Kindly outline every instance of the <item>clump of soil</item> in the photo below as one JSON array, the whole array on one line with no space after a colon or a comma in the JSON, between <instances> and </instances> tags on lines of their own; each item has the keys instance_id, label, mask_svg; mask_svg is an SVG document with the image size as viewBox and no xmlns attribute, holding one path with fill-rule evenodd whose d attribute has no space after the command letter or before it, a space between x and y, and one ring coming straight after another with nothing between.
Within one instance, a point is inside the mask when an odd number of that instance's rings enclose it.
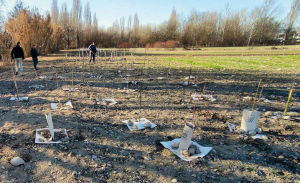
<instances>
[{"instance_id":1,"label":"clump of soil","mask_svg":"<svg viewBox=\"0 0 300 183\"><path fill-rule=\"evenodd\" d=\"M49 130L42 130L38 132L40 135L47 139L51 138L51 134Z\"/></svg>"},{"instance_id":2,"label":"clump of soil","mask_svg":"<svg viewBox=\"0 0 300 183\"><path fill-rule=\"evenodd\" d=\"M181 150L180 152L182 155L187 157L192 156L196 154L201 154L201 152L199 148L195 145L190 145L188 149L189 150Z\"/></svg>"},{"instance_id":3,"label":"clump of soil","mask_svg":"<svg viewBox=\"0 0 300 183\"><path fill-rule=\"evenodd\" d=\"M52 140L56 141L64 139L67 137L64 130L60 130L62 131L55 132L54 137L56 137ZM51 138L51 134L49 130L44 130L37 132L44 137L44 138L49 139Z\"/></svg>"},{"instance_id":4,"label":"clump of soil","mask_svg":"<svg viewBox=\"0 0 300 183\"><path fill-rule=\"evenodd\" d=\"M65 130L60 130L62 131L55 132L54 138L55 136L54 140L57 141L55 140L60 140L66 138L67 137L64 131Z\"/></svg>"}]
</instances>

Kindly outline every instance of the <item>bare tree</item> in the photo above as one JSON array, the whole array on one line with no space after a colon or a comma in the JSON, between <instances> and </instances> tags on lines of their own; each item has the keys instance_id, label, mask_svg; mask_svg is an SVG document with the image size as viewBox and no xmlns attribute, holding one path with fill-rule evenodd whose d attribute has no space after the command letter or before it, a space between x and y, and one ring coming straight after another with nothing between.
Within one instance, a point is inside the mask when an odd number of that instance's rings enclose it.
<instances>
[{"instance_id":1,"label":"bare tree","mask_svg":"<svg viewBox=\"0 0 300 183\"><path fill-rule=\"evenodd\" d=\"M121 33L120 31L121 35L121 41L124 41L125 33L125 17L123 16L120 20L120 29Z\"/></svg>"},{"instance_id":2,"label":"bare tree","mask_svg":"<svg viewBox=\"0 0 300 183\"><path fill-rule=\"evenodd\" d=\"M51 15L52 20L54 23L58 23L59 11L57 3L57 0L52 0Z\"/></svg>"},{"instance_id":3,"label":"bare tree","mask_svg":"<svg viewBox=\"0 0 300 183\"><path fill-rule=\"evenodd\" d=\"M73 42L75 43L76 47L79 47L80 43L80 35L82 27L81 26L82 8L80 0L73 0L73 5L71 13L71 18L72 22L70 22L72 31L74 33L72 37Z\"/></svg>"},{"instance_id":4,"label":"bare tree","mask_svg":"<svg viewBox=\"0 0 300 183\"><path fill-rule=\"evenodd\" d=\"M229 22L231 14L231 12L230 5L228 4L226 4L225 9L225 13L223 17L222 18L221 23L222 21L221 28L221 45L223 46L227 46L228 43L227 43L225 39L226 39L227 30L230 30L229 26Z\"/></svg>"},{"instance_id":5,"label":"bare tree","mask_svg":"<svg viewBox=\"0 0 300 183\"><path fill-rule=\"evenodd\" d=\"M127 34L127 39L130 40L132 28L132 18L131 14L128 18L127 25L127 32L126 30Z\"/></svg>"},{"instance_id":6,"label":"bare tree","mask_svg":"<svg viewBox=\"0 0 300 183\"><path fill-rule=\"evenodd\" d=\"M131 31L132 27L132 18L131 14L128 18L127 24L127 28L128 32Z\"/></svg>"},{"instance_id":7,"label":"bare tree","mask_svg":"<svg viewBox=\"0 0 300 183\"><path fill-rule=\"evenodd\" d=\"M258 33L258 40L260 44L263 44L266 40L270 38L270 32L273 32L277 27L276 28L277 25L275 21L277 17L280 13L279 5L277 5L277 0L265 0L261 7L259 7L258 15L258 19L259 19L256 26Z\"/></svg>"},{"instance_id":8,"label":"bare tree","mask_svg":"<svg viewBox=\"0 0 300 183\"><path fill-rule=\"evenodd\" d=\"M65 40L67 40L67 43L65 48L70 48L70 19L68 11L67 4L65 3L63 3L61 8L59 21L61 26L62 26L66 33L65 36Z\"/></svg>"},{"instance_id":9,"label":"bare tree","mask_svg":"<svg viewBox=\"0 0 300 183\"><path fill-rule=\"evenodd\" d=\"M4 0L0 0L0 27L4 22L4 17L2 9L3 4L4 6L5 1ZM0 29L1 31L1 26Z\"/></svg>"},{"instance_id":10,"label":"bare tree","mask_svg":"<svg viewBox=\"0 0 300 183\"><path fill-rule=\"evenodd\" d=\"M168 21L166 31L166 35L165 39L166 41L169 40L178 40L179 38L179 33L178 29L179 25L177 14L175 8L173 8L171 15Z\"/></svg>"},{"instance_id":11,"label":"bare tree","mask_svg":"<svg viewBox=\"0 0 300 183\"><path fill-rule=\"evenodd\" d=\"M92 23L92 19L91 14L90 6L89 2L87 2L85 7L84 10L84 14L85 28L87 28L91 27Z\"/></svg>"},{"instance_id":12,"label":"bare tree","mask_svg":"<svg viewBox=\"0 0 300 183\"><path fill-rule=\"evenodd\" d=\"M18 13L16 17L9 18L6 24L6 28L9 34L12 36L13 40L17 41L22 40L22 45L24 49L25 55L29 56L30 48L33 44L38 43L39 50L41 53L45 53L49 52L49 45L55 41L53 40L61 40L56 38L56 36L60 36L62 32L58 34L54 33L53 25L56 25L51 21L51 17L49 13L45 15L41 15L41 14L37 8L30 10L22 10ZM18 27L21 25L21 29ZM57 30L59 29L54 29Z\"/></svg>"},{"instance_id":13,"label":"bare tree","mask_svg":"<svg viewBox=\"0 0 300 183\"><path fill-rule=\"evenodd\" d=\"M138 46L139 42L139 20L138 15L136 12L134 16L133 29L133 33L134 33L131 37L131 42L134 46Z\"/></svg>"},{"instance_id":14,"label":"bare tree","mask_svg":"<svg viewBox=\"0 0 300 183\"><path fill-rule=\"evenodd\" d=\"M18 14L20 12L23 10L27 10L28 8L29 7L25 7L25 5L22 0L17 0L14 6L13 11L9 13L11 17L15 18Z\"/></svg>"},{"instance_id":15,"label":"bare tree","mask_svg":"<svg viewBox=\"0 0 300 183\"><path fill-rule=\"evenodd\" d=\"M98 21L96 13L96 11L93 16L93 25L95 29L98 29Z\"/></svg>"},{"instance_id":16,"label":"bare tree","mask_svg":"<svg viewBox=\"0 0 300 183\"><path fill-rule=\"evenodd\" d=\"M12 39L8 32L6 31L5 26L5 19L2 9L3 5L4 7L5 2L4 0L0 0L0 61L4 56L5 55L9 54L9 50L11 46L12 42Z\"/></svg>"},{"instance_id":17,"label":"bare tree","mask_svg":"<svg viewBox=\"0 0 300 183\"><path fill-rule=\"evenodd\" d=\"M291 6L290 11L287 16L287 21L285 27L285 40L286 40L290 39L292 30L294 27L295 22L297 21L299 17L300 5L300 0L294 0L292 5Z\"/></svg>"},{"instance_id":18,"label":"bare tree","mask_svg":"<svg viewBox=\"0 0 300 183\"><path fill-rule=\"evenodd\" d=\"M279 6L277 4L277 0L264 0L264 3L251 11L242 10L238 11L232 11L229 5L227 5L224 12L212 11L200 12L194 9L187 17L180 15L173 9L169 19L157 25L150 24L144 25L140 25L138 14L130 15L127 20L123 17L117 20L108 28L98 27L98 21L96 13L92 15L89 2L87 2L83 8L80 0L73 0L73 5L70 13L65 2L60 8L57 5L58 0L52 0L51 15L51 19L46 13L47 21L52 20L51 24L53 33L49 39L53 41L48 49L54 50L60 47L69 48L73 48L81 46L87 46L92 40L104 46L109 47L129 45L136 47L146 45L150 47L156 45L161 47L165 45L175 45L179 42L186 47L191 46L243 46L253 44L270 44L270 40L273 40L280 27L277 17L280 12ZM295 0L289 13L285 26L286 40L292 35L299 13L299 0ZM9 17L13 18L17 17L19 13L27 9L21 0L17 0L17 2ZM45 31L38 36L42 36L41 40L45 43ZM0 21L0 35L4 30L1 26L1 18ZM0 0L0 6L5 1ZM33 11L36 17L38 13ZM20 32L24 35L28 32ZM32 15L23 14L29 17ZM39 39L32 39L34 42ZM36 27L36 31L41 27ZM2 24L5 22L2 18Z\"/></svg>"},{"instance_id":19,"label":"bare tree","mask_svg":"<svg viewBox=\"0 0 300 183\"><path fill-rule=\"evenodd\" d=\"M258 17L260 10L259 8L256 8L252 10L249 16L250 17L252 18L246 18L245 20L246 24L245 27L246 25L245 31L247 38L248 36L247 41L247 46L250 46L251 42L256 34L257 34L256 28L258 23L258 18L260 17Z\"/></svg>"}]
</instances>

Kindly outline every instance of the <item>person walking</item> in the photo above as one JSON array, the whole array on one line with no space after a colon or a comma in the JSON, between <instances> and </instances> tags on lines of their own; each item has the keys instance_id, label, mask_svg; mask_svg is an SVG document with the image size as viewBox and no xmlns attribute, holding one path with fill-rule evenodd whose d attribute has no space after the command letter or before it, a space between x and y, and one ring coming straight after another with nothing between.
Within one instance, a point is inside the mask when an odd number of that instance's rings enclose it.
<instances>
[{"instance_id":1,"label":"person walking","mask_svg":"<svg viewBox=\"0 0 300 183\"><path fill-rule=\"evenodd\" d=\"M36 71L37 69L38 71L37 67L38 61L38 55L39 57L37 50L36 49L36 45L32 45L34 46L31 48L31 56L33 61L33 65Z\"/></svg>"},{"instance_id":2,"label":"person walking","mask_svg":"<svg viewBox=\"0 0 300 183\"><path fill-rule=\"evenodd\" d=\"M91 65L92 58L95 65L95 57L97 50L96 49L95 42L93 42L88 48L90 51L90 58L89 62Z\"/></svg>"},{"instance_id":3,"label":"person walking","mask_svg":"<svg viewBox=\"0 0 300 183\"><path fill-rule=\"evenodd\" d=\"M20 47L20 42L18 42L16 46L12 49L11 56L12 60L16 61L15 62L15 66L16 74L17 76L20 71L20 75L23 76L23 60L25 59L24 54L24 52L21 46Z\"/></svg>"}]
</instances>

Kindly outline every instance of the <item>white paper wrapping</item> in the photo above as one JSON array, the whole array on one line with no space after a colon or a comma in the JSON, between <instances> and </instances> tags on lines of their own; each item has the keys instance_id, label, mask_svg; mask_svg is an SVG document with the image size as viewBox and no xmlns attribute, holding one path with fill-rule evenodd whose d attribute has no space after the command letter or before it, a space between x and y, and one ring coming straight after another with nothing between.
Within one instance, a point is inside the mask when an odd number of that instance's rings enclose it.
<instances>
[{"instance_id":1,"label":"white paper wrapping","mask_svg":"<svg viewBox=\"0 0 300 183\"><path fill-rule=\"evenodd\" d=\"M26 101L30 98L26 97L19 97L19 100L18 99L18 97L11 97L10 100L12 101L16 100L16 101Z\"/></svg>"},{"instance_id":2,"label":"white paper wrapping","mask_svg":"<svg viewBox=\"0 0 300 183\"><path fill-rule=\"evenodd\" d=\"M209 100L213 102L213 101L217 101L216 100L212 95L200 95L196 93L195 93L190 96L194 99L192 100L198 100L205 99Z\"/></svg>"},{"instance_id":3,"label":"white paper wrapping","mask_svg":"<svg viewBox=\"0 0 300 183\"><path fill-rule=\"evenodd\" d=\"M185 161L191 161L195 159L200 157L202 158L208 154L212 149L212 147L204 147L193 141L191 141L191 145L195 145L196 146L200 149L201 153L200 154L196 154L188 157L182 156L179 149L176 149L172 148L172 144L175 142L180 142L181 140L182 139L178 138L171 141L163 142L160 143L164 146L164 147L170 150L176 155L180 158Z\"/></svg>"},{"instance_id":4,"label":"white paper wrapping","mask_svg":"<svg viewBox=\"0 0 300 183\"><path fill-rule=\"evenodd\" d=\"M36 129L36 132L35 143L42 144L48 144L59 143L63 143L59 140L57 141L53 141L52 138L48 139L45 138L37 132L40 132L38 131L49 130L49 128L44 128L42 129ZM66 129L54 129L54 132L62 131L66 136L66 138L69 138L67 133Z\"/></svg>"},{"instance_id":5,"label":"white paper wrapping","mask_svg":"<svg viewBox=\"0 0 300 183\"><path fill-rule=\"evenodd\" d=\"M131 128L133 127L128 124L129 120L125 120L121 122L125 123L130 130L133 131L145 129L147 127L144 127L144 125L146 122L150 122L151 123L151 127L149 128L153 128L157 126L157 125L151 122L147 119L145 118L141 118L140 121L136 122L134 122L134 125L138 126L137 127L137 129L133 129Z\"/></svg>"},{"instance_id":6,"label":"white paper wrapping","mask_svg":"<svg viewBox=\"0 0 300 183\"><path fill-rule=\"evenodd\" d=\"M69 110L73 109L73 105L72 105L71 101L66 102L63 106L63 107L60 108L64 110ZM51 103L51 109L56 110L58 109L57 104L59 103Z\"/></svg>"}]
</instances>

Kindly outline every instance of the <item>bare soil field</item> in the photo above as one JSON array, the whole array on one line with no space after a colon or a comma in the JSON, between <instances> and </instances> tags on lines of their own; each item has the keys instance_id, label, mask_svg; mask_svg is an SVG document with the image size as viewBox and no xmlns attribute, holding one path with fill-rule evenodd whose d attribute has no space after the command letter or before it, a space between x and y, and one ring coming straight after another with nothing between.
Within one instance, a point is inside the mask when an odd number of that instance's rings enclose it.
<instances>
[{"instance_id":1,"label":"bare soil field","mask_svg":"<svg viewBox=\"0 0 300 183\"><path fill-rule=\"evenodd\" d=\"M78 52L74 51L66 57L64 52L41 57L38 65L39 71L34 71L31 59L26 59L24 63L24 76L16 76L20 96L29 96L29 101L11 101L10 97L17 97L10 67L4 65L0 71L0 182L203 182L300 182L299 161L300 157L299 138L300 130L299 115L300 111L299 92L300 74L298 57L294 55L242 57L238 60L230 57L214 56L206 60L199 56L185 57L168 55L162 56L129 55L114 57L98 57L95 64L88 65L88 58L78 58ZM196 125L192 140L203 146L214 147L207 156L188 162L182 160L161 145L160 142L180 138L186 121ZM245 135L229 131L228 122L240 127L243 109L252 107L252 101L244 100L244 97L254 97L259 79L262 79L263 91L258 93L258 99L254 108L261 112L257 125L267 136L269 140L247 138ZM45 112L50 110L50 103L64 103L70 100L74 108L70 110L51 110L55 129L66 129L70 139L68 143L47 145L34 143L36 130L47 127ZM154 128L131 132L122 121L134 118L147 118L158 126ZM281 116L267 115L269 111L279 114L284 111L292 83L295 83L289 111L294 111L296 115L291 116L291 120L284 120ZM212 95L217 101L202 100L195 101L190 96L194 93ZM100 105L95 98L107 98L116 99L117 105ZM10 164L10 160L17 156L21 157L26 163L17 167ZM260 60L270 66L253 66L257 63L250 59ZM190 74L194 77L187 86L182 85ZM221 67L215 67L207 64L214 62ZM34 88L33 85L43 85L45 88ZM244 60L248 60L240 64L241 69L234 68ZM267 99L273 103L266 102L260 98ZM219 64L226 59L226 64Z\"/></svg>"}]
</instances>

